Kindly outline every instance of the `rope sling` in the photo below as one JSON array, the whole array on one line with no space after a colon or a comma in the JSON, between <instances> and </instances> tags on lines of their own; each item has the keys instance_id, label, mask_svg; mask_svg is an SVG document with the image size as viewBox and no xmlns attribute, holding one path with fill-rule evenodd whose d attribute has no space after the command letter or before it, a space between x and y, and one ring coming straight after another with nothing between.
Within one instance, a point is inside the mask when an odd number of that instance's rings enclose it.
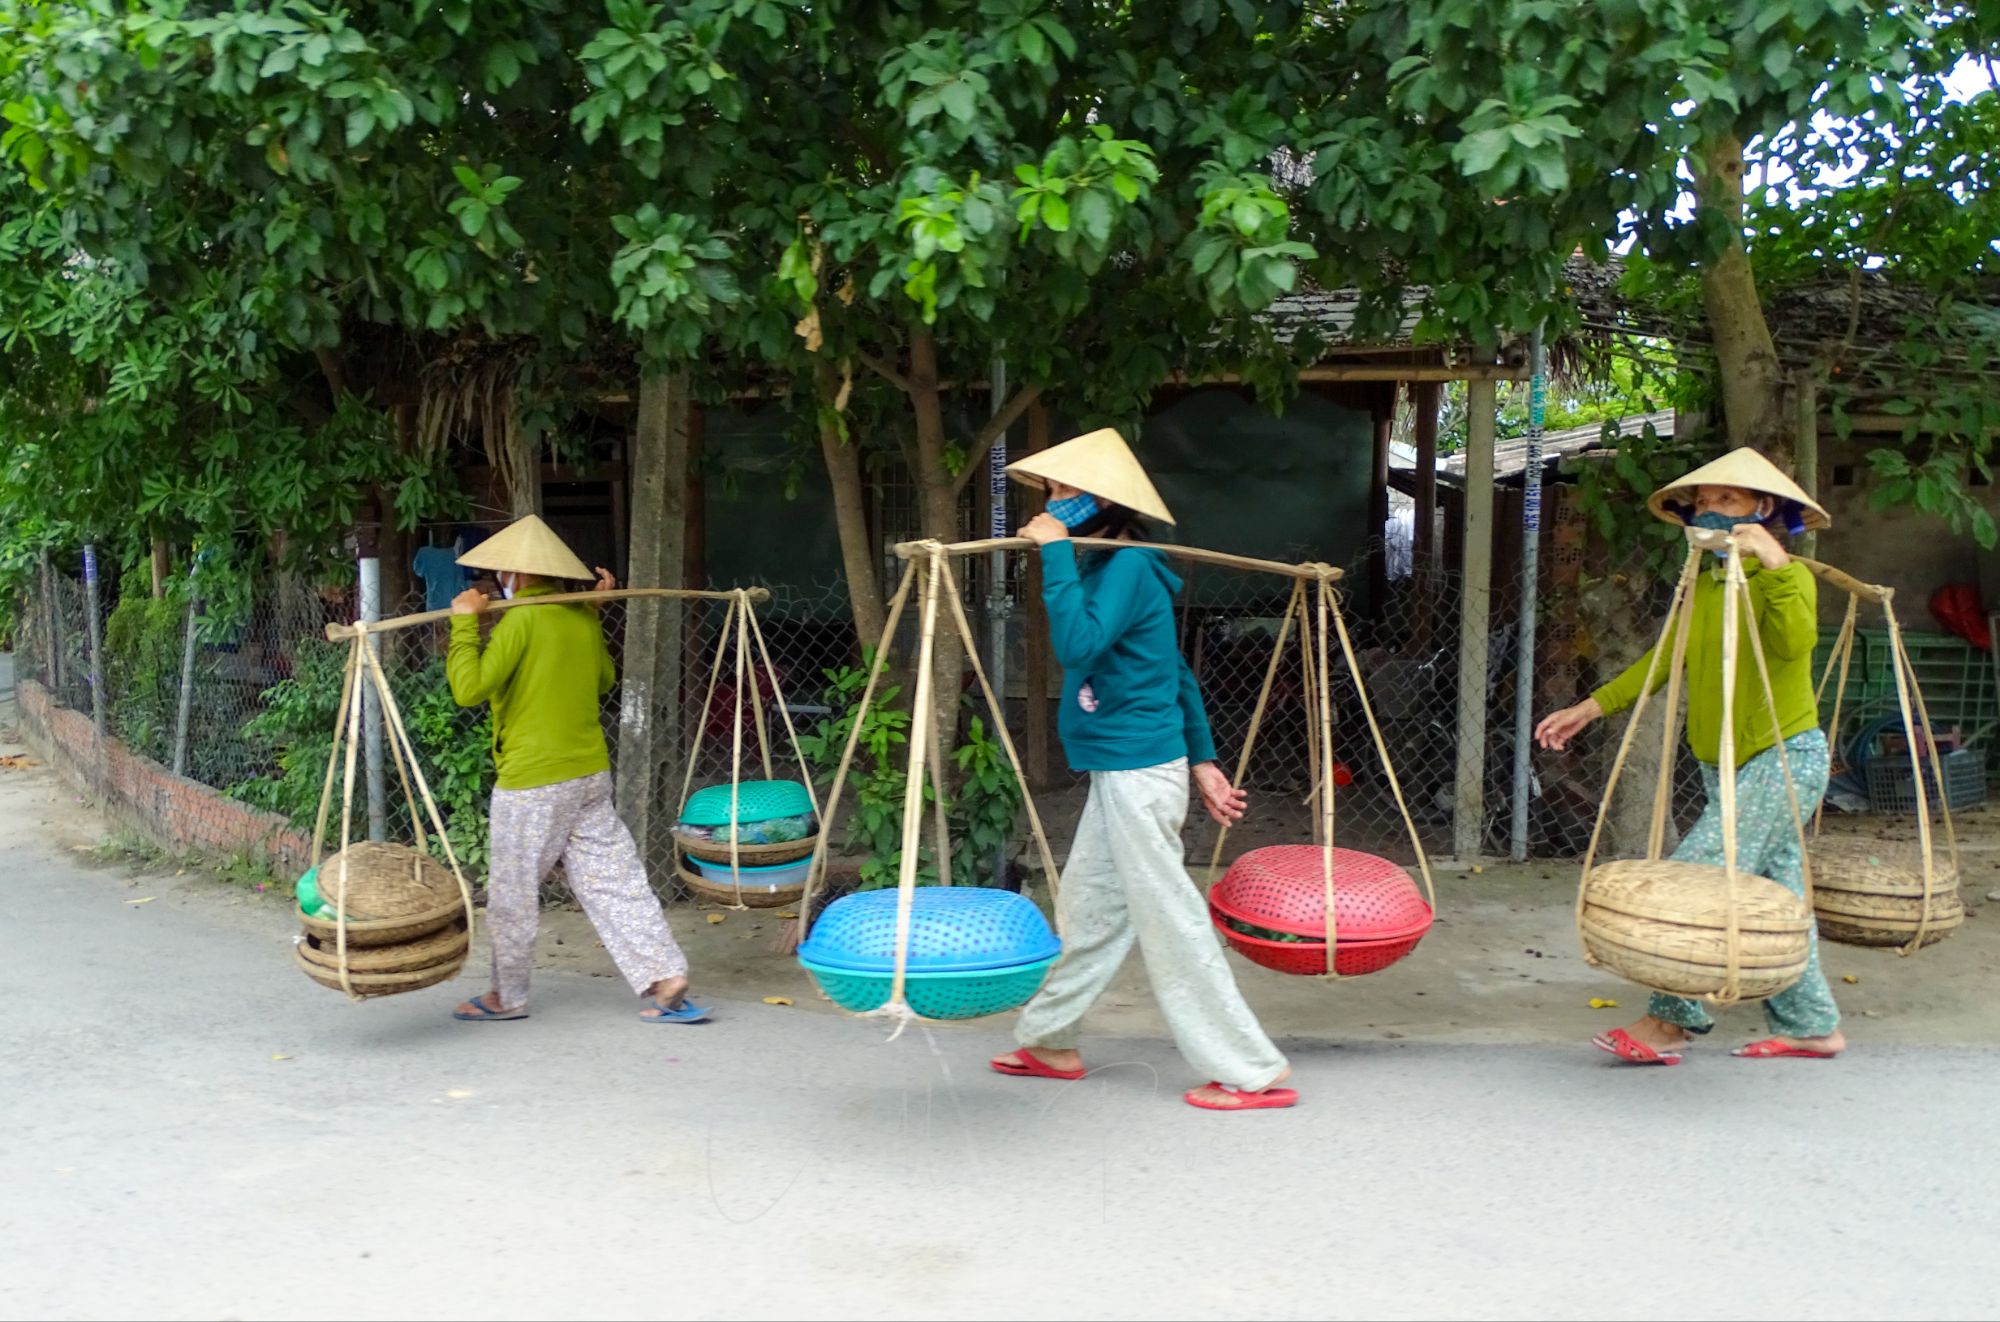
<instances>
[{"instance_id":1,"label":"rope sling","mask_svg":"<svg viewBox=\"0 0 2000 1322\"><path fill-rule=\"evenodd\" d=\"M335 895L333 978L351 999L362 999L370 974L354 969L350 946L350 868L352 857L356 771L366 697L371 693L379 704L387 745L410 816L415 843L407 861L415 878L433 856L433 840L458 888L467 947L476 921L472 890L452 844L379 655L377 636L446 621L454 612L434 610L377 621L326 625L327 639L348 644L342 686L313 835L311 861L314 871L321 867L336 785L340 787L340 843L333 880ZM703 749L707 720L724 654L733 646L736 660L736 727L731 786L732 826L740 793L745 674L750 669L749 644L754 639L775 694L779 693L776 670L753 607L770 596L761 588L714 591L679 589L628 588L542 595L488 603L480 614L559 605L594 605L612 601L693 601L726 603L722 636L682 794L683 808ZM761 691L751 696L766 776L771 774L772 760ZM730 853L738 907L743 909L740 854L733 829ZM805 767L790 713L778 699L794 757ZM808 776L807 795L819 815ZM420 915L416 921L432 921L436 915Z\"/></svg>"},{"instance_id":2,"label":"rope sling","mask_svg":"<svg viewBox=\"0 0 2000 1322\"><path fill-rule=\"evenodd\" d=\"M826 802L827 814L808 874L801 909L802 939L815 921L813 897L824 880L833 828L868 713L873 709L898 629L914 592L921 600L902 818L893 973L887 1002L867 1014L896 1020L898 1031L917 1016L905 997L923 825L926 770L935 787L934 844L942 884L949 885L949 843L940 750L932 745L936 704L934 665L941 599L945 603L1021 792L1033 843L1049 885L1057 934L1063 935L1060 874L1016 744L978 648L950 562L956 557L1033 547L1023 538L948 544L920 540L895 547L905 562ZM1237 764L1237 782L1247 774L1287 644L1295 627L1301 636L1313 781L1307 800L1315 812L1314 840L1322 849L1327 929L1327 978L1334 979L1337 935L1334 835L1335 826L1330 647L1336 635L1421 870L1427 901L1435 912L1436 902L1430 867L1362 678L1335 586L1343 571L1323 564L1286 564L1173 545L1141 544L1175 558L1286 577L1294 583ZM1080 549L1117 550L1133 543L1076 538ZM1218 866L1229 829L1224 827L1218 837L1211 866Z\"/></svg>"},{"instance_id":3,"label":"rope sling","mask_svg":"<svg viewBox=\"0 0 2000 1322\"><path fill-rule=\"evenodd\" d=\"M1814 815L1812 839L1822 872L1852 882L1852 886L1827 886L1818 898L1830 939L1847 939L1845 932L1871 937L1864 944L1894 944L1905 958L1962 923L1963 910L1954 893L1961 873L1958 844L1950 810L1950 796L1928 709L1894 609L1894 589L1862 583L1828 566L1806 561L1818 578L1850 594L1844 620L1815 692L1821 710L1837 667L1839 676L1828 734L1837 754L1862 601L1872 601L1883 607L1902 729L1905 733L1916 805L1920 878L1914 926L1906 943L1886 939L1896 928L1907 924L1908 898L1886 883L1879 858L1862 846L1823 839L1824 802ZM1923 768L1927 750L1950 860L1951 887L1942 887L1937 872L1929 793ZM1854 897L1839 908L1826 892ZM1858 848L1860 857L1847 857Z\"/></svg>"},{"instance_id":4,"label":"rope sling","mask_svg":"<svg viewBox=\"0 0 2000 1322\"><path fill-rule=\"evenodd\" d=\"M1742 549L1733 535L1690 528L1688 554L1661 634L1614 760L1584 861L1575 919L1587 963L1609 965L1635 982L1674 994L1697 995L1724 1006L1745 999L1744 924L1745 891L1752 888L1776 914L1760 933L1771 935L1773 950L1759 952L1758 999L1784 989L1803 973L1810 930L1813 877L1803 818L1758 625L1749 597ZM1665 825L1671 809L1676 747L1682 721L1681 698L1697 586L1707 555L1726 551L1721 627L1722 703L1718 776L1725 886L1719 926L1713 909L1712 865L1664 860ZM1800 848L1804 900L1798 911L1763 888L1797 899L1777 883L1757 877L1764 887L1748 888L1738 866L1738 772L1734 723L1741 637L1746 634L1761 683ZM1595 865L1618 782L1634 745L1650 696L1664 679L1667 712L1645 858ZM1713 941L1719 929L1722 944L1720 985L1710 984L1702 970L1713 968ZM1677 980L1672 965L1695 971L1690 980ZM1669 669L1661 676L1661 661L1670 657Z\"/></svg>"}]
</instances>

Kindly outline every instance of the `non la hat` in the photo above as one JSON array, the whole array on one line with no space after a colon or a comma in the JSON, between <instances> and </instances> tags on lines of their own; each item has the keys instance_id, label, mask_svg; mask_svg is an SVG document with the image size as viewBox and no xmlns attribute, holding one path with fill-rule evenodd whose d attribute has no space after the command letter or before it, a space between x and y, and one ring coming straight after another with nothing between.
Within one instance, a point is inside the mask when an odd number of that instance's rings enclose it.
<instances>
[{"instance_id":1,"label":"non la hat","mask_svg":"<svg viewBox=\"0 0 2000 1322\"><path fill-rule=\"evenodd\" d=\"M1176 522L1123 437L1115 429L1105 428L1069 440L1009 465L1007 471L1017 480L1038 488L1057 482L1170 525Z\"/></svg>"},{"instance_id":2,"label":"non la hat","mask_svg":"<svg viewBox=\"0 0 2000 1322\"><path fill-rule=\"evenodd\" d=\"M538 516L529 515L513 523L459 558L456 563L461 567L518 573L558 579L589 580L594 577L587 567Z\"/></svg>"},{"instance_id":3,"label":"non la hat","mask_svg":"<svg viewBox=\"0 0 2000 1322\"><path fill-rule=\"evenodd\" d=\"M1786 520L1794 533L1822 530L1832 526L1828 512L1767 458L1750 447L1742 447L1674 480L1654 493L1647 504L1658 519L1686 526L1692 519L1697 488L1708 485L1737 487L1773 497L1778 503L1778 515Z\"/></svg>"}]
</instances>

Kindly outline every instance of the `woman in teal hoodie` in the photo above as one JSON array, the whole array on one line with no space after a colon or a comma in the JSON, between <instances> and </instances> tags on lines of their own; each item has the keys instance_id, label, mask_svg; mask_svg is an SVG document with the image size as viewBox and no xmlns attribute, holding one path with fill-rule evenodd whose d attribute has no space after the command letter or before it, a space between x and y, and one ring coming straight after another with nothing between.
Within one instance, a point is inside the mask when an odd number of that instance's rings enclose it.
<instances>
[{"instance_id":1,"label":"woman in teal hoodie","mask_svg":"<svg viewBox=\"0 0 2000 1322\"><path fill-rule=\"evenodd\" d=\"M1291 1071L1240 995L1198 888L1186 870L1182 832L1190 800L1190 775L1212 818L1225 825L1240 820L1247 799L1220 770L1198 685L1179 651L1173 604L1182 585L1161 551L1140 545L1078 556L1071 535L1134 540L1138 515L1173 522L1149 480L1117 432L1103 429L1013 465L1011 472L1047 490L1049 507L1021 532L1040 547L1053 651L1065 674L1058 728L1071 768L1090 775L1088 799L1062 877L1059 899L1065 937L1064 957L1019 1020L1016 1050L991 1061L994 1070L1011 1076L1080 1079L1086 1072L1077 1047L1081 1018L1112 981L1136 940L1179 1051L1213 1081L1184 1095L1189 1104L1215 1111L1293 1106L1297 1093L1277 1086Z\"/></svg>"}]
</instances>

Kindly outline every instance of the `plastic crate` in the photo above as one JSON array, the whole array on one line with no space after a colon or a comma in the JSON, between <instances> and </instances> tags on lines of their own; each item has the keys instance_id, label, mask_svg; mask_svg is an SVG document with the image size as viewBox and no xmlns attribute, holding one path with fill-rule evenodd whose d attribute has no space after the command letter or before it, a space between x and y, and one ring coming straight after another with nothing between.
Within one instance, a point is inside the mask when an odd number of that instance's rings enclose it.
<instances>
[{"instance_id":1,"label":"plastic crate","mask_svg":"<svg viewBox=\"0 0 2000 1322\"><path fill-rule=\"evenodd\" d=\"M1956 636L1905 631L1902 637L1933 724L1940 729L1959 728L1974 745L1992 775L2000 774L2000 738L1990 737L2000 718L2000 685L1993 656ZM1893 653L1886 629L1858 629L1842 710L1842 729L1838 734L1843 743L1872 720L1901 710L1894 677ZM1823 629L1813 663L1815 682L1823 675L1838 629ZM1838 682L1826 685L1820 714L1823 723L1831 719Z\"/></svg>"},{"instance_id":2,"label":"plastic crate","mask_svg":"<svg viewBox=\"0 0 2000 1322\"><path fill-rule=\"evenodd\" d=\"M1868 792L1871 808L1878 813L1915 815L1918 808L1914 782L1907 754L1892 755L1876 754L1867 763ZM1950 808L1955 811L1985 803L1987 796L1987 780L1984 759L1977 750L1959 749L1941 755ZM1925 792L1932 811L1937 811L1940 803L1935 774L1926 755L1923 767Z\"/></svg>"}]
</instances>

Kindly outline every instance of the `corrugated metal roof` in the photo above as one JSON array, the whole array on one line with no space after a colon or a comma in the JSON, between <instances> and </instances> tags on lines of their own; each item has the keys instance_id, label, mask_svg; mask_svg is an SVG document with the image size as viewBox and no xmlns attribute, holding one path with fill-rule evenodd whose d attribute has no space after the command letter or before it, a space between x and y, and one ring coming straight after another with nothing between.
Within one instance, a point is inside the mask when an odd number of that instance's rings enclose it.
<instances>
[{"instance_id":1,"label":"corrugated metal roof","mask_svg":"<svg viewBox=\"0 0 2000 1322\"><path fill-rule=\"evenodd\" d=\"M1605 423L1592 424L1545 433L1542 445L1545 462L1568 457L1596 447L1605 438ZM1504 480L1520 476L1527 465L1528 437L1524 434L1495 441L1495 480ZM1646 414L1627 416L1616 420L1617 435L1637 435L1650 423L1661 435L1671 435L1675 425L1674 410L1662 410ZM1462 452L1440 458L1437 469L1441 478L1463 482L1466 457ZM1413 471L1416 458L1414 447L1399 444L1392 446L1391 467Z\"/></svg>"}]
</instances>

